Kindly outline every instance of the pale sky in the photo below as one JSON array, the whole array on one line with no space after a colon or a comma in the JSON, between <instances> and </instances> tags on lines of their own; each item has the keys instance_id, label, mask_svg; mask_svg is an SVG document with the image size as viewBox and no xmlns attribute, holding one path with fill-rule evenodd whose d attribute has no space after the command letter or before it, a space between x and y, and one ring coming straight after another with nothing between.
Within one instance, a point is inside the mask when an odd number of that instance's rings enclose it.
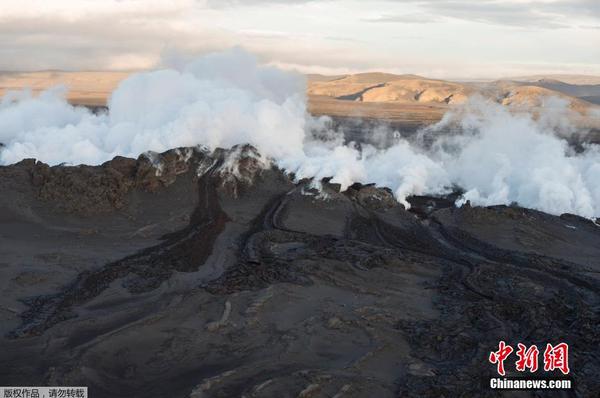
<instances>
[{"instance_id":1,"label":"pale sky","mask_svg":"<svg viewBox=\"0 0 600 398\"><path fill-rule=\"evenodd\" d=\"M210 51L241 46L256 54L265 62L306 72L333 74L373 70L397 73L411 73L440 78L490 78L543 73L600 74L600 0L298 0L4 0L0 0L0 70L11 71L57 69L68 70L115 70L151 68Z\"/></svg>"}]
</instances>

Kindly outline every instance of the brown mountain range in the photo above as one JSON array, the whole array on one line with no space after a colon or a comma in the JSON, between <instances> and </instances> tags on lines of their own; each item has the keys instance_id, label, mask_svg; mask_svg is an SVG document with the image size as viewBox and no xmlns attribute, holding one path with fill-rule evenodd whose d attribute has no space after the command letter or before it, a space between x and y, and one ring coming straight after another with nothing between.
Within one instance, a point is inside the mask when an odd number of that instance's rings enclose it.
<instances>
[{"instance_id":1,"label":"brown mountain range","mask_svg":"<svg viewBox=\"0 0 600 398\"><path fill-rule=\"evenodd\" d=\"M470 96L476 94L516 109L523 107L537 109L553 105L547 98L558 97L566 101L576 116L577 123L594 128L600 128L600 86L592 76L566 76L564 81L556 80L556 76L536 76L486 82L460 82L432 79L415 75L397 75L377 72L335 76L307 75L307 90L310 112L316 115L328 115L336 117L350 117L385 120L409 127L437 122L451 106L462 103ZM35 94L56 85L63 84L69 88L67 99L74 104L90 106L105 106L109 95L128 74L127 72L77 72L45 71L25 73L0 73L0 96L11 90L30 88Z\"/></svg>"}]
</instances>

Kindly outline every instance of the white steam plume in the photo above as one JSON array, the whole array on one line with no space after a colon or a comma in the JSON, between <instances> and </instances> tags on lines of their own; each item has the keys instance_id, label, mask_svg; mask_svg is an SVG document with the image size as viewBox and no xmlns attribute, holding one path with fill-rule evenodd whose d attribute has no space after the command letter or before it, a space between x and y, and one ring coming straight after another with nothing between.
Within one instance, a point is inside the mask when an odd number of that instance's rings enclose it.
<instances>
[{"instance_id":1,"label":"white steam plume","mask_svg":"<svg viewBox=\"0 0 600 398\"><path fill-rule=\"evenodd\" d=\"M99 164L117 155L135 157L146 151L162 151L175 147L203 145L211 149L249 143L258 148L263 155L300 178L315 177L316 181L328 176L345 188L354 182L373 183L391 188L399 201L407 205L406 197L415 194L444 194L457 185L466 191L459 204L467 200L476 205L509 204L513 202L554 214L569 212L588 217L600 216L600 147L588 144L580 154L573 151L563 137L575 131L567 118L557 111L534 118L527 113L512 113L500 105L475 97L463 107L447 114L440 123L424 130L421 135L427 145L397 137L391 146L345 143L340 132L330 130L326 119L307 116L304 81L301 76L258 65L251 55L236 49L229 52L207 55L181 68L136 74L122 82L110 98L108 114L96 115L84 109L70 106L64 99L64 91L54 89L34 98L25 93L7 94L0 104L0 150L0 164L10 164L25 158L36 158L48 163ZM382 133L378 131L367 132L375 138ZM449 134L458 127L461 134Z\"/></svg>"},{"instance_id":2,"label":"white steam plume","mask_svg":"<svg viewBox=\"0 0 600 398\"><path fill-rule=\"evenodd\" d=\"M64 99L64 90L53 89L33 99L21 93L19 99L12 95L6 96L0 104L0 142L6 145L0 155L0 164L9 164L25 158L35 158L51 164L66 162L74 164L99 164L117 155L136 157L144 151L164 151L174 147L204 145L211 148L232 146L241 143L250 143L260 148L266 156L277 158L296 156L302 149L305 119L304 81L301 77L272 68L258 66L254 57L238 49L229 52L208 55L178 70L171 69L135 74L121 83L109 100L110 114L95 115L83 109L70 106Z\"/></svg>"}]
</instances>

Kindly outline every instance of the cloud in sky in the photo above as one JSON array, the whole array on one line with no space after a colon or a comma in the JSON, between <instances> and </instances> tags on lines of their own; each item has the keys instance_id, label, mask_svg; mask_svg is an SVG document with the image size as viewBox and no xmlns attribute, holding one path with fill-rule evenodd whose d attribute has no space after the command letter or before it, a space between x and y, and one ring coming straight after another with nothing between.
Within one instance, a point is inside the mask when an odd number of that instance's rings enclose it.
<instances>
[{"instance_id":1,"label":"cloud in sky","mask_svg":"<svg viewBox=\"0 0 600 398\"><path fill-rule=\"evenodd\" d=\"M336 0L196 0L201 4L209 8L219 8L237 6L244 6L267 5L296 5L313 2L320 1L338 1Z\"/></svg>"},{"instance_id":2,"label":"cloud in sky","mask_svg":"<svg viewBox=\"0 0 600 398\"><path fill-rule=\"evenodd\" d=\"M411 24L430 23L439 22L439 17L437 16L424 13L413 13L409 14L385 14L375 17L365 18L361 21L367 22L386 23L404 23Z\"/></svg>"},{"instance_id":3,"label":"cloud in sky","mask_svg":"<svg viewBox=\"0 0 600 398\"><path fill-rule=\"evenodd\" d=\"M81 69L136 69L153 67L161 62L161 54L179 51L183 56L239 45L257 53L263 61L326 73L377 69L389 71L427 74L438 77L479 77L540 72L600 74L600 35L591 27L600 26L600 2L593 0L472 0L375 0L367 2L358 0L95 0L61 0L51 1L32 0L27 3L9 2L0 13L0 70Z\"/></svg>"},{"instance_id":4,"label":"cloud in sky","mask_svg":"<svg viewBox=\"0 0 600 398\"><path fill-rule=\"evenodd\" d=\"M459 0L437 1L433 0L414 0L424 11L428 11L432 15L443 16L475 22L503 25L527 28L537 27L544 28L555 28L572 26L576 22L576 18L591 16L596 18L600 17L600 4L595 0L524 1L486 0L475 1Z\"/></svg>"}]
</instances>

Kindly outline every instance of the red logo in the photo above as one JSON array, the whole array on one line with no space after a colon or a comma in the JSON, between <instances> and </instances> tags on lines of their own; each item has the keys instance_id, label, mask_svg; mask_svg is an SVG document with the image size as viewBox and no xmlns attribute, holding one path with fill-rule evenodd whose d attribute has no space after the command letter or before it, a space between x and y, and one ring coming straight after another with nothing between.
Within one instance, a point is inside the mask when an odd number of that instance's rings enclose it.
<instances>
[{"instance_id":1,"label":"red logo","mask_svg":"<svg viewBox=\"0 0 600 398\"><path fill-rule=\"evenodd\" d=\"M533 345L527 349L525 345L518 343L518 349L516 353L519 359L516 363L516 370L522 372L529 368L530 373L535 373L538 368L538 361L539 351L536 345Z\"/></svg>"},{"instance_id":2,"label":"red logo","mask_svg":"<svg viewBox=\"0 0 600 398\"><path fill-rule=\"evenodd\" d=\"M568 345L565 343L561 343L553 347L551 344L547 344L546 349L544 353L544 371L552 371L556 369L560 370L565 375L570 372L568 361Z\"/></svg>"},{"instance_id":3,"label":"red logo","mask_svg":"<svg viewBox=\"0 0 600 398\"><path fill-rule=\"evenodd\" d=\"M548 343L544 352L544 371L549 372L556 370L560 370L565 375L570 373L568 361L568 344L561 343L554 346ZM535 344L528 347L521 343L517 344L518 349L516 352L518 359L515 363L517 372L525 372L528 368L530 373L535 373L538 369L539 350ZM489 362L497 365L497 371L499 375L505 376L505 370L504 361L513 353L514 349L503 341L500 340L498 350L490 352L489 357Z\"/></svg>"},{"instance_id":4,"label":"red logo","mask_svg":"<svg viewBox=\"0 0 600 398\"><path fill-rule=\"evenodd\" d=\"M499 346L499 350L495 352L491 352L489 356L489 361L493 364L497 364L497 371L500 375L505 376L504 362L507 358L513 351L513 348L510 346L506 346L505 341L500 341Z\"/></svg>"}]
</instances>

